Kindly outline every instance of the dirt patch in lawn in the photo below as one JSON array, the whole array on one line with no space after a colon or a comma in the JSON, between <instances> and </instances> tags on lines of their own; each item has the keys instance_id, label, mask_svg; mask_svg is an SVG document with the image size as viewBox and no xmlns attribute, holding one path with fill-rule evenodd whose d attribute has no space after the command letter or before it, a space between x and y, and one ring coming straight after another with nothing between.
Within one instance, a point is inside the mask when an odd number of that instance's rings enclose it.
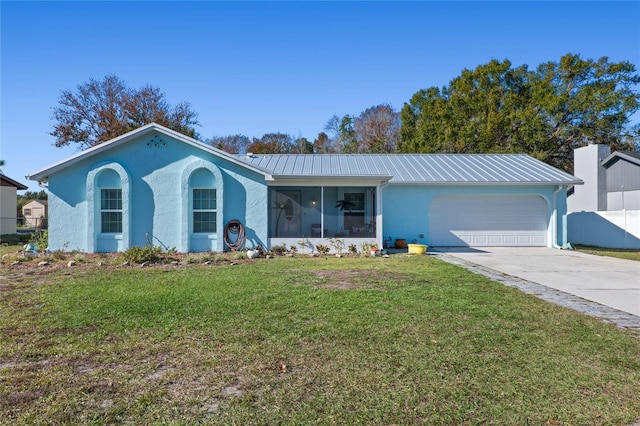
<instances>
[{"instance_id":1,"label":"dirt patch in lawn","mask_svg":"<svg viewBox=\"0 0 640 426\"><path fill-rule=\"evenodd\" d=\"M385 271L350 269L345 270L319 270L311 271L313 278L311 285L320 288L348 290L350 289L373 288L381 290L389 290L388 284L392 283L396 283L408 280L408 276L403 274Z\"/></svg>"}]
</instances>

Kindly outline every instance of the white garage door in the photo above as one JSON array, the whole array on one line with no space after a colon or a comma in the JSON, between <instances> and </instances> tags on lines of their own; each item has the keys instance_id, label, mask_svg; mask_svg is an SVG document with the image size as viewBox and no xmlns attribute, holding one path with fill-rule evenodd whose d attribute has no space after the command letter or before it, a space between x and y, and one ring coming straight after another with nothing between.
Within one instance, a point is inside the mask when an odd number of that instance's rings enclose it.
<instances>
[{"instance_id":1,"label":"white garage door","mask_svg":"<svg viewBox=\"0 0 640 426\"><path fill-rule=\"evenodd\" d=\"M429 243L433 246L546 246L548 225L546 200L539 196L503 196L499 195L490 196L459 195L461 196L438 196L432 202L430 208L430 236Z\"/></svg>"}]
</instances>

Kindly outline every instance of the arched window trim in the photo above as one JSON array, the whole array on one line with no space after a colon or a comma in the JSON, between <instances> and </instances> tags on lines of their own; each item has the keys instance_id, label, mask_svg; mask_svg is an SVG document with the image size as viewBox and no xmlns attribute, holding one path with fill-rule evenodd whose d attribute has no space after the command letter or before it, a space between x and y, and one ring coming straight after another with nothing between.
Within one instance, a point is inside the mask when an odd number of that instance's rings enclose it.
<instances>
[{"instance_id":1,"label":"arched window trim","mask_svg":"<svg viewBox=\"0 0 640 426\"><path fill-rule=\"evenodd\" d=\"M123 166L115 162L110 162L99 165L88 173L86 186L87 190L87 216L88 220L87 241L87 252L94 253L97 247L97 240L98 236L101 232L100 225L100 188L98 184L99 175L104 171L111 170L119 174L122 193L122 247L126 250L130 245L130 178L128 173Z\"/></svg>"},{"instance_id":2,"label":"arched window trim","mask_svg":"<svg viewBox=\"0 0 640 426\"><path fill-rule=\"evenodd\" d=\"M223 187L224 187L222 174L217 166L209 162L202 160L197 160L188 164L183 171L181 181L182 212L181 213L181 246L179 251L184 252L188 252L190 248L189 246L190 236L192 232L191 226L191 220L190 193L192 189L189 184L191 176L197 169L205 169L212 173L215 179L216 199L216 232L218 236L217 241L217 251L223 251L223 237L222 239L224 225L223 206L224 195Z\"/></svg>"}]
</instances>

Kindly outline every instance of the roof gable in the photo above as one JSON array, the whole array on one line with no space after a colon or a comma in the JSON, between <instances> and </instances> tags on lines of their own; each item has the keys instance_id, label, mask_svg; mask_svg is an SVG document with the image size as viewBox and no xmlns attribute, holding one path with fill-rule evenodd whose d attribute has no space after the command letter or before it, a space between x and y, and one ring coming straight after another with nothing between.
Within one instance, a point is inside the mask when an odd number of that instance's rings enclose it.
<instances>
[{"instance_id":1,"label":"roof gable","mask_svg":"<svg viewBox=\"0 0 640 426\"><path fill-rule=\"evenodd\" d=\"M640 167L640 152L630 151L615 151L608 156L602 160L602 166L607 168L616 162L617 160L622 159L627 161Z\"/></svg>"},{"instance_id":2,"label":"roof gable","mask_svg":"<svg viewBox=\"0 0 640 426\"><path fill-rule=\"evenodd\" d=\"M13 187L14 187L18 190L24 190L28 189L28 187L6 176L2 174L0 174L0 186Z\"/></svg>"},{"instance_id":3,"label":"roof gable","mask_svg":"<svg viewBox=\"0 0 640 426\"><path fill-rule=\"evenodd\" d=\"M24 205L24 207L28 207L35 204L42 206L48 206L48 200L32 199L34 200L32 200Z\"/></svg>"},{"instance_id":4,"label":"roof gable","mask_svg":"<svg viewBox=\"0 0 640 426\"><path fill-rule=\"evenodd\" d=\"M31 180L42 181L46 181L49 175L64 169L82 161L98 155L116 147L120 146L147 134L157 132L216 156L227 160L231 162L264 175L268 177L268 173L264 170L241 161L234 155L202 143L194 139L155 123L151 123L108 141L90 148L52 165L32 173L27 178Z\"/></svg>"}]
</instances>

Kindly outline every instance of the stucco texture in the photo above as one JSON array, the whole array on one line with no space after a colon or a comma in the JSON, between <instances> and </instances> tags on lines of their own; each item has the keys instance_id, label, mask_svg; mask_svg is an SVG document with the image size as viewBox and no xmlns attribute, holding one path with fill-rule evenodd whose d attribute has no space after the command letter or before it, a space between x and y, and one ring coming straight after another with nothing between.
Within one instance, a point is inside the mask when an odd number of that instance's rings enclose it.
<instances>
[{"instance_id":1,"label":"stucco texture","mask_svg":"<svg viewBox=\"0 0 640 426\"><path fill-rule=\"evenodd\" d=\"M400 238L424 244L432 244L428 239L430 232L430 215L432 202L437 197L444 195L533 195L542 197L546 201L547 211L548 230L547 241L549 246L560 246L566 242L566 198L565 191L560 191L554 195L558 187L550 185L494 185L490 186L472 185L441 185L435 186L413 185L391 185L383 189L383 229L384 237L395 239ZM557 213L553 214L556 207Z\"/></svg>"},{"instance_id":2,"label":"stucco texture","mask_svg":"<svg viewBox=\"0 0 640 426\"><path fill-rule=\"evenodd\" d=\"M243 168L211 153L157 132L151 132L108 150L81 160L49 175L49 245L51 250L108 251L122 251L130 247L151 244L182 252L197 251L224 251L223 234L224 224L231 219L238 219L245 225L247 233L247 246L262 244L267 240L267 188L262 175ZM217 191L217 231L199 236L203 242L193 238L190 209L190 175L198 170L207 170ZM99 223L99 188L101 176L107 180L106 186L121 185L123 196L123 235L100 235ZM111 182L104 177L107 172L112 174Z\"/></svg>"}]
</instances>

